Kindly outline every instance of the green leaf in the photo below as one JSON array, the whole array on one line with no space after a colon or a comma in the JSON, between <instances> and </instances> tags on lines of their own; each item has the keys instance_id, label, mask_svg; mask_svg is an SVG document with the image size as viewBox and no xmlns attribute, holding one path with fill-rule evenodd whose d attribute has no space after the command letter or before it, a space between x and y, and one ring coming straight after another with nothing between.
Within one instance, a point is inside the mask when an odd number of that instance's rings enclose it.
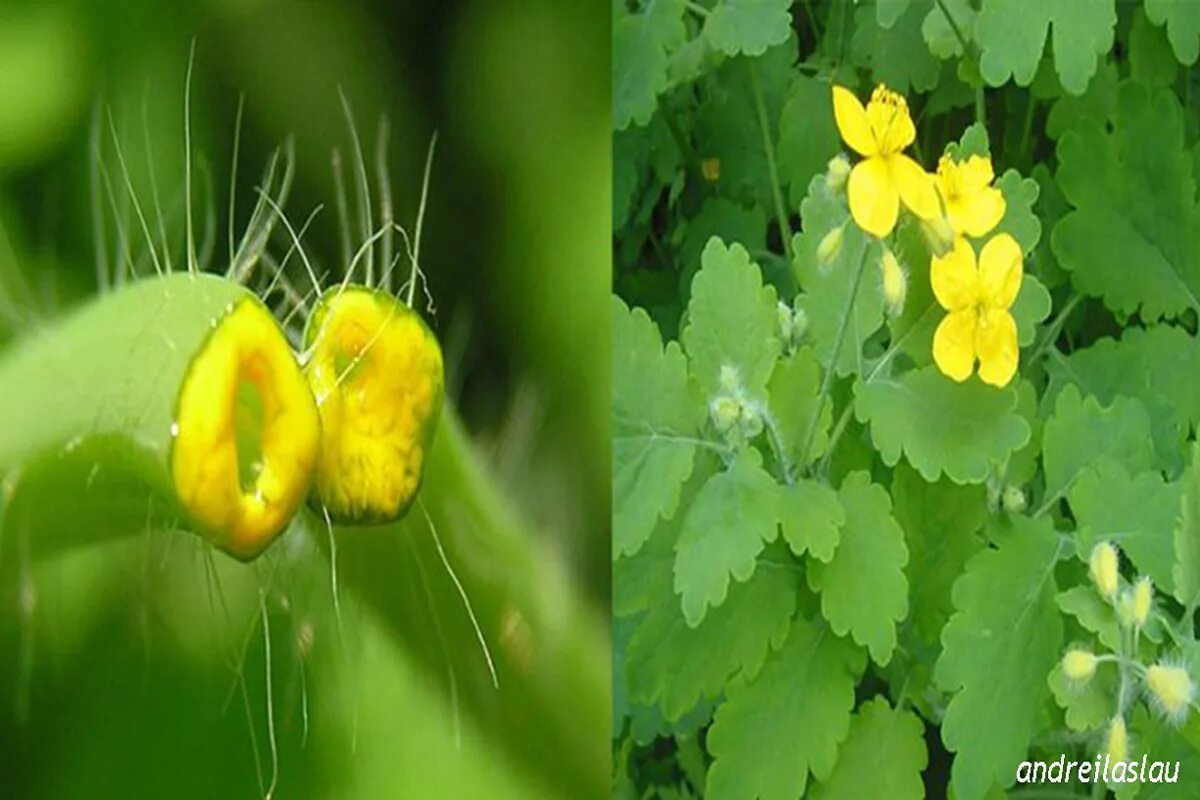
<instances>
[{"instance_id":1,"label":"green leaf","mask_svg":"<svg viewBox=\"0 0 1200 800\"><path fill-rule=\"evenodd\" d=\"M673 519L660 521L651 536L636 554L615 559L613 566L613 589L612 612L614 617L629 617L650 609L667 597L673 595L673 568L675 557L675 546L682 524L682 515L676 515ZM693 484L702 485L706 477L702 468L696 470L684 491L686 496Z\"/></svg>"},{"instance_id":2,"label":"green leaf","mask_svg":"<svg viewBox=\"0 0 1200 800\"><path fill-rule=\"evenodd\" d=\"M864 703L852 718L849 734L839 749L837 763L830 778L814 787L813 797L819 800L858 800L865 798L919 799L925 796L922 773L928 762L922 720L910 711L891 708L885 698L877 697Z\"/></svg>"},{"instance_id":3,"label":"green leaf","mask_svg":"<svg viewBox=\"0 0 1200 800\"><path fill-rule=\"evenodd\" d=\"M1087 554L1098 541L1110 541L1118 545L1130 558L1141 573L1148 575L1164 591L1171 592L1173 584L1171 572L1174 562L1173 530L1180 506L1181 491L1178 484L1167 483L1158 471L1148 471L1131 475L1122 465L1107 458L1100 458L1081 473L1069 492L1069 503L1078 528L1076 536L1082 554Z\"/></svg>"},{"instance_id":4,"label":"green leaf","mask_svg":"<svg viewBox=\"0 0 1200 800\"><path fill-rule=\"evenodd\" d=\"M748 208L723 197L709 197L696 214L688 220L684 240L679 250L679 256L685 274L698 270L701 264L703 251L713 237L721 237L732 242L737 242L749 252L759 252L766 249L766 215L761 207Z\"/></svg>"},{"instance_id":5,"label":"green leaf","mask_svg":"<svg viewBox=\"0 0 1200 800\"><path fill-rule=\"evenodd\" d=\"M712 237L701 256L702 266L693 281L687 324L682 333L682 340L690 361L692 373L697 379L705 399L721 390L720 373L723 366L734 366L743 386L751 395L762 395L780 353L776 294L773 288L763 286L761 272L742 245L735 243L727 247L718 237Z\"/></svg>"},{"instance_id":6,"label":"green leaf","mask_svg":"<svg viewBox=\"0 0 1200 800\"><path fill-rule=\"evenodd\" d=\"M1148 328L1132 327L1125 329L1120 339L1102 338L1088 347L1048 361L1046 367L1051 380L1043 402L1052 402L1064 384L1069 382L1077 384L1082 392L1093 395L1102 403L1110 403L1119 396L1136 398L1144 404L1150 415L1155 451L1171 465L1172 473L1177 473L1183 466L1183 443L1191 427L1200 424L1200 342L1183 328L1166 325L1158 325Z\"/></svg>"},{"instance_id":7,"label":"green leaf","mask_svg":"<svg viewBox=\"0 0 1200 800\"><path fill-rule=\"evenodd\" d=\"M1112 717L1114 698L1118 690L1114 667L1104 664L1099 665L1097 672L1087 683L1079 684L1071 681L1062 674L1061 662L1054 667L1046 681L1056 702L1065 712L1065 721L1068 728L1075 731L1097 730L1105 726Z\"/></svg>"},{"instance_id":8,"label":"green leaf","mask_svg":"<svg viewBox=\"0 0 1200 800\"><path fill-rule=\"evenodd\" d=\"M822 562L830 562L840 539L840 528L846 523L846 515L836 492L826 484L811 480L801 479L793 485L780 488L781 528L785 539L795 554L800 557L806 552Z\"/></svg>"},{"instance_id":9,"label":"green leaf","mask_svg":"<svg viewBox=\"0 0 1200 800\"><path fill-rule=\"evenodd\" d=\"M1023 277L1018 295L1011 309L1011 313L1017 325L1019 346L1026 347L1033 344L1037 337L1037 326L1050 314L1052 302L1049 292L1036 276L1026 273Z\"/></svg>"},{"instance_id":10,"label":"green leaf","mask_svg":"<svg viewBox=\"0 0 1200 800\"><path fill-rule=\"evenodd\" d=\"M1050 520L1015 519L1010 533L997 549L987 549L972 558L954 588L953 601L957 610L942 633L943 650L935 668L935 678L942 690L953 693L942 724L942 740L954 754L951 783L958 800L979 800L996 781L1005 786L1013 784L1016 768L1026 755L1048 693L1047 676L1059 658L1063 632L1062 621L1055 604L1054 568L1061 549Z\"/></svg>"},{"instance_id":11,"label":"green leaf","mask_svg":"<svg viewBox=\"0 0 1200 800\"><path fill-rule=\"evenodd\" d=\"M1056 603L1063 612L1074 617L1082 628L1096 635L1097 639L1108 649L1116 651L1123 647L1121 631L1117 621L1113 607L1098 594L1093 586L1090 584L1072 587L1060 593L1056 598Z\"/></svg>"},{"instance_id":12,"label":"green leaf","mask_svg":"<svg viewBox=\"0 0 1200 800\"><path fill-rule=\"evenodd\" d=\"M791 30L790 0L718 0L717 5L710 11L703 29L703 34L712 46L730 56L741 54L760 55L770 47L780 44L787 40Z\"/></svg>"},{"instance_id":13,"label":"green leaf","mask_svg":"<svg viewBox=\"0 0 1200 800\"><path fill-rule=\"evenodd\" d=\"M708 607L719 607L726 599L731 574L737 581L747 581L755 570L757 558L766 543L777 538L779 519L779 494L775 481L762 468L756 451L749 449L740 454L729 469L710 478L699 491L686 514L677 547L674 588L681 595L683 611L689 625L698 626L704 618Z\"/></svg>"},{"instance_id":14,"label":"green leaf","mask_svg":"<svg viewBox=\"0 0 1200 800\"><path fill-rule=\"evenodd\" d=\"M859 284L854 305L836 365L838 374L845 375L857 370L862 344L883 324L883 306L881 293L873 289L870 277L878 259L878 245L871 242L856 225L848 224L849 214L843 196L830 190L822 176L816 176L810 184L808 194L800 209L803 230L793 238L796 277L803 291L796 299L796 306L805 311L809 321L808 336L822 365L828 367L857 272L865 256L867 272ZM816 254L819 244L830 231L844 225L843 241L835 256L826 264L819 264Z\"/></svg>"},{"instance_id":15,"label":"green leaf","mask_svg":"<svg viewBox=\"0 0 1200 800\"><path fill-rule=\"evenodd\" d=\"M658 703L666 720L673 722L692 709L701 699L718 697L731 677L736 674L751 679L761 668L770 648L779 649L788 633L796 603L797 583L795 575L786 569L763 568L749 581L732 585L725 602L707 613L700 627L689 627L678 605L667 597L657 602L639 622L627 647L629 694L637 702Z\"/></svg>"},{"instance_id":16,"label":"green leaf","mask_svg":"<svg viewBox=\"0 0 1200 800\"><path fill-rule=\"evenodd\" d=\"M1030 435L1029 426L1017 412L1017 393L1013 385L1001 390L986 385L974 377L960 384L945 377L932 365L894 378L876 378L871 383L855 383L855 413L860 421L869 422L872 439L886 465L895 466L902 454L930 482L945 474L957 483L977 483L985 480L993 465L1002 463L1008 455L1026 444Z\"/></svg>"},{"instance_id":17,"label":"green leaf","mask_svg":"<svg viewBox=\"0 0 1200 800\"><path fill-rule=\"evenodd\" d=\"M872 483L867 472L855 472L846 478L838 494L845 516L839 542L829 562L811 561L808 566L808 582L811 588L821 594L821 611L837 635L843 636L848 632L857 643L869 649L872 659L881 665L887 665L896 644L895 624L906 617L908 584L903 569L909 558L903 531L892 516L890 497L882 487Z\"/></svg>"},{"instance_id":18,"label":"green leaf","mask_svg":"<svg viewBox=\"0 0 1200 800\"><path fill-rule=\"evenodd\" d=\"M850 48L851 61L857 66L870 71L873 83L883 82L896 91L906 95L911 91L928 91L938 83L939 65L926 46L922 32L922 25L927 9L924 5L911 5L892 26L882 26L869 6L858 7L854 20L855 26Z\"/></svg>"},{"instance_id":19,"label":"green leaf","mask_svg":"<svg viewBox=\"0 0 1200 800\"><path fill-rule=\"evenodd\" d=\"M642 13L630 13L623 3L614 4L612 59L613 115L615 130L623 130L631 124L646 125L656 109L658 95L668 88L668 52L681 43L687 35L683 20L685 4L682 0L650 0Z\"/></svg>"},{"instance_id":20,"label":"green leaf","mask_svg":"<svg viewBox=\"0 0 1200 800\"><path fill-rule=\"evenodd\" d=\"M777 151L777 164L782 181L789 187L789 197L793 207L799 207L813 178L824 173L828 163L842 148L832 109L832 97L829 84L814 77L801 74L794 78L781 113Z\"/></svg>"},{"instance_id":21,"label":"green leaf","mask_svg":"<svg viewBox=\"0 0 1200 800\"><path fill-rule=\"evenodd\" d=\"M904 530L910 559L906 570L911 588L912 618L915 631L922 640L931 644L936 643L945 624L952 614L951 589L969 559L983 547L983 539L978 535L986 518L985 491L983 485L958 485L945 478L935 483L928 483L914 470L902 464L896 466L891 487L895 518Z\"/></svg>"},{"instance_id":22,"label":"green leaf","mask_svg":"<svg viewBox=\"0 0 1200 800\"><path fill-rule=\"evenodd\" d=\"M1052 248L1080 293L1101 298L1111 310L1127 316L1139 311L1144 321L1152 322L1164 317L1176 317L1188 308L1200 309L1200 248L1197 237L1200 230L1190 155L1183 145L1183 120L1179 103L1170 91L1160 91L1151 96L1144 87L1127 82L1119 90L1116 125L1111 134L1095 119L1085 118L1059 139L1057 182L1074 208L1057 223L1052 236Z\"/></svg>"},{"instance_id":23,"label":"green leaf","mask_svg":"<svg viewBox=\"0 0 1200 800\"><path fill-rule=\"evenodd\" d=\"M1180 514L1174 532L1176 562L1173 568L1175 596L1185 607L1191 609L1200 603L1200 444L1193 444L1190 463L1182 481L1183 487Z\"/></svg>"},{"instance_id":24,"label":"green leaf","mask_svg":"<svg viewBox=\"0 0 1200 800\"><path fill-rule=\"evenodd\" d=\"M1173 86L1177 78L1179 66L1168 42L1168 34L1153 25L1141 8L1135 9L1129 36L1129 57L1132 77L1137 82L1157 88ZM1196 60L1197 36L1200 36L1200 15L1192 11L1192 22L1197 25L1188 44L1192 48L1190 64ZM1148 0L1147 8L1157 5L1156 0ZM1194 5L1175 2L1172 6Z\"/></svg>"},{"instance_id":25,"label":"green leaf","mask_svg":"<svg viewBox=\"0 0 1200 800\"><path fill-rule=\"evenodd\" d=\"M1043 436L1043 459L1046 483L1044 507L1048 507L1067 494L1082 473L1101 458L1105 456L1134 474L1148 470L1154 466L1154 454L1150 434L1150 422L1144 406L1136 400L1118 397L1110 406L1104 407L1093 397L1082 398L1074 385L1067 385L1058 397L1053 415L1046 423Z\"/></svg>"},{"instance_id":26,"label":"green leaf","mask_svg":"<svg viewBox=\"0 0 1200 800\"><path fill-rule=\"evenodd\" d=\"M847 640L834 636L824 624L797 617L783 649L770 657L754 681L730 686L727 701L717 709L706 743L715 760L708 773L706 795L709 800L791 800L804 794L809 772L819 779L829 776L834 767L840 742L846 737L854 704L854 687L864 662L862 651Z\"/></svg>"},{"instance_id":27,"label":"green leaf","mask_svg":"<svg viewBox=\"0 0 1200 800\"><path fill-rule=\"evenodd\" d=\"M657 328L642 309L629 310L620 299L613 297L613 351L622 355L614 362L613 381L613 543L615 555L635 553L649 537L659 517L672 517L678 505L681 487L691 472L696 448L697 402L688 386L687 363L677 343L672 342L663 347Z\"/></svg>"},{"instance_id":28,"label":"green leaf","mask_svg":"<svg viewBox=\"0 0 1200 800\"><path fill-rule=\"evenodd\" d=\"M779 362L768 384L769 406L786 456L793 466L804 467L823 454L828 444L828 432L832 414L832 404L827 397L818 416L809 453L802 456L800 452L816 409L820 391L821 375L819 366L811 348L803 347Z\"/></svg>"},{"instance_id":29,"label":"green leaf","mask_svg":"<svg viewBox=\"0 0 1200 800\"><path fill-rule=\"evenodd\" d=\"M982 51L980 63L981 72L988 85L1001 86L1012 76L1020 86L1028 86L1033 80L1046 43L1048 29L1051 30L1055 68L1063 87L1071 94L1082 95L1096 70L1099 57L1112 47L1117 18L1114 0L984 0L975 27L975 37Z\"/></svg>"},{"instance_id":30,"label":"green leaf","mask_svg":"<svg viewBox=\"0 0 1200 800\"><path fill-rule=\"evenodd\" d=\"M946 15L950 13L959 31L968 42L972 41L977 13L969 0L944 0L944 3L935 3L924 19L922 26L922 33L930 52L939 59L959 58L963 55L962 43Z\"/></svg>"},{"instance_id":31,"label":"green leaf","mask_svg":"<svg viewBox=\"0 0 1200 800\"><path fill-rule=\"evenodd\" d=\"M881 28L891 28L904 14L910 7L912 0L876 0L875 7L876 21Z\"/></svg>"},{"instance_id":32,"label":"green leaf","mask_svg":"<svg viewBox=\"0 0 1200 800\"><path fill-rule=\"evenodd\" d=\"M1040 188L1033 178L1023 178L1015 169L1008 169L994 184L1000 189L1006 204L1005 213L994 230L984 238L990 238L1000 233L1008 233L1016 239L1026 257L1032 253L1041 236L1041 223L1038 216L1034 211L1034 206L1039 196Z\"/></svg>"},{"instance_id":33,"label":"green leaf","mask_svg":"<svg viewBox=\"0 0 1200 800\"><path fill-rule=\"evenodd\" d=\"M1197 4L1178 0L1145 0L1145 13L1149 20L1156 25L1166 25L1167 35L1176 56L1181 63L1189 66L1195 63L1200 52L1200 8Z\"/></svg>"}]
</instances>

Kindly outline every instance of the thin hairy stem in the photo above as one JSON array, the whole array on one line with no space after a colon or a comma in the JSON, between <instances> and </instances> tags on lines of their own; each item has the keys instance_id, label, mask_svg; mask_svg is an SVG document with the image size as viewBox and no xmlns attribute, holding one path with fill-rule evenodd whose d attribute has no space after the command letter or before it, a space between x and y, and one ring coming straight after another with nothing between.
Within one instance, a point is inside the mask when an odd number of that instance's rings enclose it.
<instances>
[{"instance_id":1,"label":"thin hairy stem","mask_svg":"<svg viewBox=\"0 0 1200 800\"><path fill-rule=\"evenodd\" d=\"M365 238L369 235L371 222L373 218L368 180L362 148L350 104L343 90L339 87L338 91L351 141L355 160L355 171L361 234ZM374 268L373 254L369 251L366 256L367 286L372 285Z\"/></svg>"},{"instance_id":2,"label":"thin hairy stem","mask_svg":"<svg viewBox=\"0 0 1200 800\"><path fill-rule=\"evenodd\" d=\"M185 81L184 124L185 150L185 200L187 264L190 273L197 272L192 213L191 128L190 110L191 106L191 87L195 48L195 39L193 38L190 46L188 64Z\"/></svg>"},{"instance_id":3,"label":"thin hairy stem","mask_svg":"<svg viewBox=\"0 0 1200 800\"><path fill-rule=\"evenodd\" d=\"M431 169L438 136L436 129L431 137L430 143L427 153L422 184L422 189L414 231L414 244L412 256L412 271L407 295L406 304L411 308L413 304L417 279L420 272L419 266L421 237L430 181Z\"/></svg>"},{"instance_id":4,"label":"thin hairy stem","mask_svg":"<svg viewBox=\"0 0 1200 800\"><path fill-rule=\"evenodd\" d=\"M231 164L231 174L229 187L228 208L228 256L231 269L235 259L234 237L235 221L235 204L239 158L240 137L244 106L244 94L239 93L238 105L235 120L235 126Z\"/></svg>"},{"instance_id":5,"label":"thin hairy stem","mask_svg":"<svg viewBox=\"0 0 1200 800\"><path fill-rule=\"evenodd\" d=\"M386 116L380 118L377 136L376 159L376 170L378 174L379 194L382 227L386 232L382 241L382 256L381 265L389 268L392 260L393 242L391 232L391 224L394 219L394 215L390 184L388 177L388 164L387 153L389 128ZM391 269L388 268L378 284L391 293Z\"/></svg>"}]
</instances>

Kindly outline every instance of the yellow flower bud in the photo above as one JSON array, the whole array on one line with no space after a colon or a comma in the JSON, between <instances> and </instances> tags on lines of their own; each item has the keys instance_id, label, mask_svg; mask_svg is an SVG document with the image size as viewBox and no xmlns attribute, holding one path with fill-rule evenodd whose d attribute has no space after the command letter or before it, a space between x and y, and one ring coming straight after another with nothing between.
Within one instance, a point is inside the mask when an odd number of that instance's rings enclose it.
<instances>
[{"instance_id":1,"label":"yellow flower bud","mask_svg":"<svg viewBox=\"0 0 1200 800\"><path fill-rule=\"evenodd\" d=\"M839 192L844 188L850 172L851 168L849 161L844 154L839 154L829 160L826 175L826 184L829 189L834 192Z\"/></svg>"},{"instance_id":2,"label":"yellow flower bud","mask_svg":"<svg viewBox=\"0 0 1200 800\"><path fill-rule=\"evenodd\" d=\"M721 162L719 158L705 158L701 162L701 172L704 179L711 183L719 182L721 171Z\"/></svg>"},{"instance_id":3,"label":"yellow flower bud","mask_svg":"<svg viewBox=\"0 0 1200 800\"><path fill-rule=\"evenodd\" d=\"M1123 717L1117 716L1111 721L1106 738L1106 753L1111 763L1126 760L1128 753L1128 736Z\"/></svg>"},{"instance_id":4,"label":"yellow flower bud","mask_svg":"<svg viewBox=\"0 0 1200 800\"><path fill-rule=\"evenodd\" d=\"M907 275L891 250L885 248L880 264L883 297L887 313L893 317L899 316L903 310L907 291Z\"/></svg>"},{"instance_id":5,"label":"yellow flower bud","mask_svg":"<svg viewBox=\"0 0 1200 800\"><path fill-rule=\"evenodd\" d=\"M822 239L818 245L816 254L819 266L824 267L828 266L832 260L836 257L841 248L844 234L844 229L845 225L843 224L829 231Z\"/></svg>"},{"instance_id":6,"label":"yellow flower bud","mask_svg":"<svg viewBox=\"0 0 1200 800\"><path fill-rule=\"evenodd\" d=\"M1144 626L1147 622L1152 605L1153 597L1153 588L1149 577L1143 576L1138 580L1133 589L1132 604L1132 613L1133 621L1139 628Z\"/></svg>"},{"instance_id":7,"label":"yellow flower bud","mask_svg":"<svg viewBox=\"0 0 1200 800\"><path fill-rule=\"evenodd\" d=\"M1184 667L1161 663L1149 667L1146 674L1146 683L1151 693L1154 704L1164 715L1172 721L1178 723L1183 721L1195 696L1195 686Z\"/></svg>"},{"instance_id":8,"label":"yellow flower bud","mask_svg":"<svg viewBox=\"0 0 1200 800\"><path fill-rule=\"evenodd\" d=\"M1085 683L1093 677L1097 663L1097 657L1089 651L1078 648L1072 648L1067 651L1062 660L1062 672L1069 680L1080 683Z\"/></svg>"},{"instance_id":9,"label":"yellow flower bud","mask_svg":"<svg viewBox=\"0 0 1200 800\"><path fill-rule=\"evenodd\" d=\"M1101 542L1094 546L1089 561L1089 569L1091 578L1100 594L1107 599L1112 600L1116 593L1118 586L1118 554L1115 548L1107 542Z\"/></svg>"}]
</instances>

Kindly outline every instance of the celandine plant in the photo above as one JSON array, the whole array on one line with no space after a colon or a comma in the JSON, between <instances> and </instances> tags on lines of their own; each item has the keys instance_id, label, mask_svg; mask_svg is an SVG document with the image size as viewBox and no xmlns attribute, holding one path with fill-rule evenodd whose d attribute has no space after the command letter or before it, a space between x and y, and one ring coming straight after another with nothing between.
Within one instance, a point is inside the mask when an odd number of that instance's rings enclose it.
<instances>
[{"instance_id":1,"label":"celandine plant","mask_svg":"<svg viewBox=\"0 0 1200 800\"><path fill-rule=\"evenodd\" d=\"M1025 762L1178 762L1179 783L1152 787L1125 771L1104 776L1119 797L1186 791L1189 775L1200 777L1195 611L1200 599L1200 462L1193 428L1200 420L1198 202L1192 157L1200 116L1188 103L1200 34L1159 4L1092 3L1053 10L998 2L677 3L658 0L614 6L614 444L615 782L621 796L738 798L1034 796L1048 787L1017 784ZM1053 790L1086 798L1106 787L1077 777Z\"/></svg>"}]
</instances>

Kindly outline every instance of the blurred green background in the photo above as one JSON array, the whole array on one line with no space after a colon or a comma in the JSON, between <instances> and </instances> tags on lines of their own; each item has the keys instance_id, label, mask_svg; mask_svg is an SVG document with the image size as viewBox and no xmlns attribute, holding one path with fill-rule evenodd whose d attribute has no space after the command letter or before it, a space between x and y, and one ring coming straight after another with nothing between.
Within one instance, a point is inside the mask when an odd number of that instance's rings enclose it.
<instances>
[{"instance_id":1,"label":"blurred green background","mask_svg":"<svg viewBox=\"0 0 1200 800\"><path fill-rule=\"evenodd\" d=\"M96 291L92 193L107 210L105 254L111 263L119 249L105 192L89 184L90 128L99 120L112 180L120 180L107 128L109 108L134 178L144 190L149 149L166 208L181 193L183 92L189 45L195 40L192 109L199 229L213 211L214 269L223 269L233 133L240 92L245 94L235 227L244 226L269 152L293 135L298 163L287 214L297 225L316 204L325 204L304 241L319 266L338 267L339 245L331 151L350 157L338 87L353 105L372 177L379 116L387 115L391 186L399 222L412 226L429 136L440 132L421 251L447 364L447 390L499 493L514 506L534 559L563 582L551 592L605 638L609 611L609 358L608 309L610 216L609 11L602 3L504 2L315 3L225 0L185 4L81 1L0 6L0 292L10 303L0 330L0 349L24 326L38 326ZM271 780L270 726L278 745L278 797L511 797L607 795L608 765L575 769L571 758L532 759L483 702L468 702L441 670L440 642L395 636L383 610L342 593L343 632L334 626L327 555L305 536L292 536L271 564L244 567L208 554L191 536L158 532L29 564L6 530L0 572L0 797L256 797ZM581 760L608 757L607 704L581 697L578 722L596 735ZM270 625L273 718L266 713L266 658L257 597L265 590ZM468 627L447 625L446 646L460 658L480 659ZM606 672L609 655L580 645L578 659ZM504 634L521 651L520 615ZM530 715L527 735L537 738L545 722ZM442 618L462 617L462 607L444 604Z\"/></svg>"}]
</instances>

